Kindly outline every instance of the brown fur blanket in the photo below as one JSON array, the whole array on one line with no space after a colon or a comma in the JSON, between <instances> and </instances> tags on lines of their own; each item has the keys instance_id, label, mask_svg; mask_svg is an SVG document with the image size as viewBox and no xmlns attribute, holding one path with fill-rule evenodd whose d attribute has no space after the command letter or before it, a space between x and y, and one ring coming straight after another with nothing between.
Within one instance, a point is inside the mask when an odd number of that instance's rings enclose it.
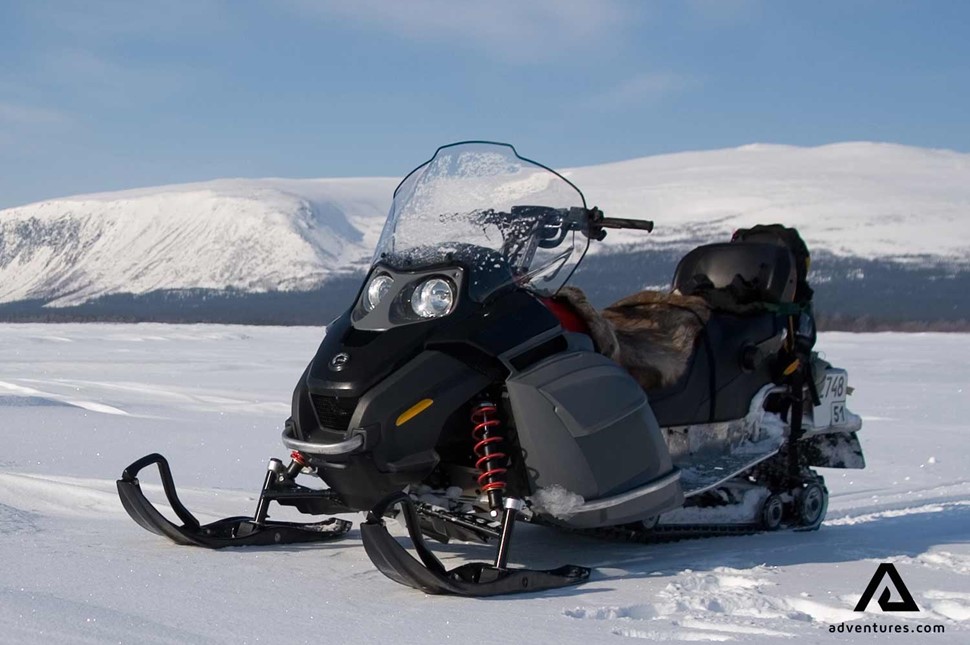
<instances>
[{"instance_id":1,"label":"brown fur blanket","mask_svg":"<svg viewBox=\"0 0 970 645\"><path fill-rule=\"evenodd\" d=\"M710 316L710 306L700 297L653 291L643 291L624 298L600 312L590 304L581 290L575 287L564 287L556 297L570 304L589 326L594 343L599 351L624 366L638 381L644 389L653 389L673 384L684 373L695 347L697 339Z\"/></svg>"}]
</instances>

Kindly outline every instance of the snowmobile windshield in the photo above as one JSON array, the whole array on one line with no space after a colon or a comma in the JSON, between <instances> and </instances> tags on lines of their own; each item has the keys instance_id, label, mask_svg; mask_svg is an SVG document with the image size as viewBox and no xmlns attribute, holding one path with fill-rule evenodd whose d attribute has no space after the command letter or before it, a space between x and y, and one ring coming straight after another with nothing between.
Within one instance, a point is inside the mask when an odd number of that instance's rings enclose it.
<instances>
[{"instance_id":1,"label":"snowmobile windshield","mask_svg":"<svg viewBox=\"0 0 970 645\"><path fill-rule=\"evenodd\" d=\"M553 170L519 156L511 145L468 141L439 148L433 158L410 173L398 186L373 261L408 270L444 265L461 265L469 271L470 296L479 300L510 283L542 295L552 295L568 280L588 248L587 217L584 196L574 185Z\"/></svg>"}]
</instances>

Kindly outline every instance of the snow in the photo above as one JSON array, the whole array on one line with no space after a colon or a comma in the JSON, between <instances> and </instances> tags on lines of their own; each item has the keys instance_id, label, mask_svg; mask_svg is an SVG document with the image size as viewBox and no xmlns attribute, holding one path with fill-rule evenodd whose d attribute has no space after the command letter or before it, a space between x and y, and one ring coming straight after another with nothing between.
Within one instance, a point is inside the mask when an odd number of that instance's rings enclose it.
<instances>
[{"instance_id":1,"label":"snow","mask_svg":"<svg viewBox=\"0 0 970 645\"><path fill-rule=\"evenodd\" d=\"M661 518L662 523L667 525L688 524L719 523L728 523L740 521L750 521L759 517L761 506L767 496L766 492L756 489L744 491L741 501L736 505L717 507L705 507L695 506L676 509L663 514Z\"/></svg>"},{"instance_id":2,"label":"snow","mask_svg":"<svg viewBox=\"0 0 970 645\"><path fill-rule=\"evenodd\" d=\"M228 180L74 197L0 211L0 301L53 297L55 306L76 305L98 296L115 293L141 294L163 289L235 289L251 292L305 290L318 287L325 279L369 263L396 180L375 178L332 180Z\"/></svg>"},{"instance_id":3,"label":"snow","mask_svg":"<svg viewBox=\"0 0 970 645\"><path fill-rule=\"evenodd\" d=\"M235 289L250 292L313 289L330 277L366 266L376 245L397 178L351 178L347 179L235 179L62 198L0 211L0 302L51 298L54 305L72 305L112 293L143 294L162 289ZM636 248L672 248L728 237L738 227L777 221L799 228L813 252L827 251L841 256L970 264L970 154L860 141L808 148L760 144L731 149L656 156L562 171L585 193L588 204L601 206L608 216L654 219L655 233L611 231L605 243L592 245L594 253Z\"/></svg>"},{"instance_id":4,"label":"snow","mask_svg":"<svg viewBox=\"0 0 970 645\"><path fill-rule=\"evenodd\" d=\"M970 414L970 339L966 335L822 334L818 345L835 365L847 368L855 391L849 403L866 420L861 436L869 467L861 471L823 471L832 494L827 523L817 532L765 534L646 546L617 544L525 525L517 529L511 555L514 564L550 568L567 562L595 567L590 582L574 588L488 600L428 596L393 583L375 570L363 550L356 527L341 543L213 551L176 546L136 526L122 510L113 486L124 465L154 450L169 457L184 503L204 520L252 512L268 457L285 455L279 437L293 385L322 336L323 329L144 325L0 325L0 642L172 643L349 642L443 643L513 637L517 642L579 644L635 639L759 643L784 641L869 643L877 636L828 632L839 624L944 625L947 633L918 637L934 644L970 641L970 484L967 474L967 419ZM866 614L852 611L880 562L893 562L922 611L916 614L882 614L874 600ZM448 566L492 555L487 547L456 543L434 547ZM913 635L881 636L883 641L917 642ZM157 500L161 490L145 476L146 492Z\"/></svg>"},{"instance_id":5,"label":"snow","mask_svg":"<svg viewBox=\"0 0 970 645\"><path fill-rule=\"evenodd\" d=\"M565 520L575 514L585 502L583 497L558 485L538 489L530 500L537 511L543 512L559 519Z\"/></svg>"},{"instance_id":6,"label":"snow","mask_svg":"<svg viewBox=\"0 0 970 645\"><path fill-rule=\"evenodd\" d=\"M580 169L566 175L583 190L589 204L598 204L608 215L654 219L658 227L649 237L630 231L610 232L613 244L635 244L639 247L682 245L728 238L736 228L778 222L798 228L812 252L824 250L842 256L905 259L923 255L966 262L970 256L970 224L965 215L970 208L970 154L879 143L852 142L810 148L759 144L733 149L664 155Z\"/></svg>"}]
</instances>

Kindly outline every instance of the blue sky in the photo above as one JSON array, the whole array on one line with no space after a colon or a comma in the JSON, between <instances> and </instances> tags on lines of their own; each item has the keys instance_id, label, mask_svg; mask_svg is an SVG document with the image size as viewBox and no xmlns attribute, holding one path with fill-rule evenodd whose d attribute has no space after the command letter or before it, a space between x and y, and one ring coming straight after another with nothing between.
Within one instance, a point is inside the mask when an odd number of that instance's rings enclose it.
<instances>
[{"instance_id":1,"label":"blue sky","mask_svg":"<svg viewBox=\"0 0 970 645\"><path fill-rule=\"evenodd\" d=\"M482 0L168 0L159 3L130 0L4 0L0 10L0 207L77 193L233 176L310 176L403 175L443 143L474 137L512 142L521 153L556 167L593 164L666 152L768 142L813 145L849 140L875 140L970 151L970 2L959 0L890 1L690 0L677 1Z\"/></svg>"}]
</instances>

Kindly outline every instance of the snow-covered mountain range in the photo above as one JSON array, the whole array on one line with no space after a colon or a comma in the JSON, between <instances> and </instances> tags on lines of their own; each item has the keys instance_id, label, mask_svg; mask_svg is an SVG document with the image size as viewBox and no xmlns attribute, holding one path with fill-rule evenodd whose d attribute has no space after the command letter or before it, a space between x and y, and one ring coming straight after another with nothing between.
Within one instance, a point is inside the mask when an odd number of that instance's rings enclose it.
<instances>
[{"instance_id":1,"label":"snow-covered mountain range","mask_svg":"<svg viewBox=\"0 0 970 645\"><path fill-rule=\"evenodd\" d=\"M380 230L395 183L392 179L228 180L71 197L0 211L0 302L47 298L55 305L74 305L107 294L126 293L142 294L165 289L236 289L244 291L301 290L317 287L329 277L365 262Z\"/></svg>"},{"instance_id":2,"label":"snow-covered mountain range","mask_svg":"<svg viewBox=\"0 0 970 645\"><path fill-rule=\"evenodd\" d=\"M113 294L147 294L169 290L202 289L251 293L307 291L366 266L376 243L397 178L349 178L345 179L234 179L79 196L46 201L0 211L0 304L33 299L63 308ZM845 257L967 267L970 263L970 154L875 143L844 143L811 148L756 144L733 149L663 155L561 171L584 191L589 205L599 205L608 215L655 220L655 233L615 232L592 253L669 249L727 238L735 228L776 221L798 227L813 251Z\"/></svg>"}]
</instances>

